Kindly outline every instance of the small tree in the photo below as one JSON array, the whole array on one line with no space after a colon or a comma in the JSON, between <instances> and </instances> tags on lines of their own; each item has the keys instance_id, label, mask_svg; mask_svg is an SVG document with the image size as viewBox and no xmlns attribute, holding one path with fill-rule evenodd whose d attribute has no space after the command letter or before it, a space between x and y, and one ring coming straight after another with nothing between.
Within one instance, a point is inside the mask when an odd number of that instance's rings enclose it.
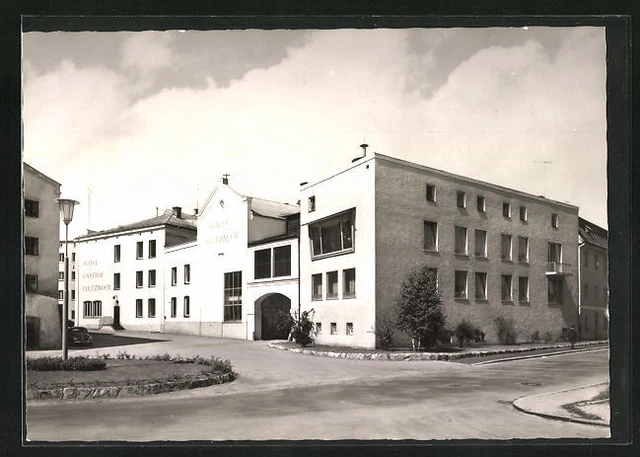
<instances>
[{"instance_id":1,"label":"small tree","mask_svg":"<svg viewBox=\"0 0 640 457\"><path fill-rule=\"evenodd\" d=\"M437 272L425 264L415 269L406 276L402 283L400 292L397 297L395 308L398 328L411 336L413 349L419 349L422 345L429 347L436 343L437 337L445 327L446 319L437 285Z\"/></svg>"},{"instance_id":2,"label":"small tree","mask_svg":"<svg viewBox=\"0 0 640 457\"><path fill-rule=\"evenodd\" d=\"M313 342L311 335L313 331L313 318L314 310L312 309L308 311L304 311L298 315L297 311L292 314L281 315L278 326L279 329L286 329L297 344L299 344L303 347L307 346Z\"/></svg>"},{"instance_id":3,"label":"small tree","mask_svg":"<svg viewBox=\"0 0 640 457\"><path fill-rule=\"evenodd\" d=\"M393 344L393 340L394 332L396 327L396 323L394 319L387 314L379 316L376 320L375 329L375 333L377 341L377 346L384 350L387 350L391 348Z\"/></svg>"}]
</instances>

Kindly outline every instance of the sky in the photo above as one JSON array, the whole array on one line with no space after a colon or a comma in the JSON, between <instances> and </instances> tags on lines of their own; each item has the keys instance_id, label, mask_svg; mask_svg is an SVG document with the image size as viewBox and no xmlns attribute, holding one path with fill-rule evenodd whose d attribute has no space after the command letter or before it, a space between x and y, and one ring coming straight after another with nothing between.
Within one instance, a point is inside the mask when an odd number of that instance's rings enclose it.
<instances>
[{"instance_id":1,"label":"sky","mask_svg":"<svg viewBox=\"0 0 640 457\"><path fill-rule=\"evenodd\" d=\"M581 216L606 228L606 52L604 27L524 27L504 28L168 31L162 32L31 32L23 34L23 160L62 184L62 196L80 201L69 229L70 237L152 217L176 205L189 212L204 202L223 174L228 172L230 185L242 194L291 203L299 200L299 183L315 181L349 165L364 141L375 152L579 206Z\"/></svg>"}]
</instances>

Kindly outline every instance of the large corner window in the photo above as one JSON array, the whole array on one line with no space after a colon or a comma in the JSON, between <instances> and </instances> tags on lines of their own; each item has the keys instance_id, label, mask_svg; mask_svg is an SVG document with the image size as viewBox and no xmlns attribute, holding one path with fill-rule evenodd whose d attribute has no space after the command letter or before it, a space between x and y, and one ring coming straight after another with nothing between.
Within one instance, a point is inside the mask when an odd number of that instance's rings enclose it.
<instances>
[{"instance_id":1,"label":"large corner window","mask_svg":"<svg viewBox=\"0 0 640 457\"><path fill-rule=\"evenodd\" d=\"M242 318L242 271L224 273L224 321L240 321Z\"/></svg>"},{"instance_id":2,"label":"large corner window","mask_svg":"<svg viewBox=\"0 0 640 457\"><path fill-rule=\"evenodd\" d=\"M309 226L309 233L311 244L312 258L315 258L326 255L352 252L354 249L354 231L355 209L349 211L313 224Z\"/></svg>"}]
</instances>

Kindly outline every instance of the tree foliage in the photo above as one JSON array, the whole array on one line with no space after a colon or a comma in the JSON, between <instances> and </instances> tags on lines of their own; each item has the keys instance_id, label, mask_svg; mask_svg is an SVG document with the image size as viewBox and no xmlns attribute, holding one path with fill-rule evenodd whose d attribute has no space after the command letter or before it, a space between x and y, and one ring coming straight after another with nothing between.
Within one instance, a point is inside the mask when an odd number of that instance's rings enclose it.
<instances>
[{"instance_id":1,"label":"tree foliage","mask_svg":"<svg viewBox=\"0 0 640 457\"><path fill-rule=\"evenodd\" d=\"M404 279L399 293L396 299L396 304L395 308L398 328L408 334L414 343L414 349L422 346L428 347L435 344L439 335L447 324L440 295L437 285L437 272L425 264L411 271Z\"/></svg>"}]
</instances>

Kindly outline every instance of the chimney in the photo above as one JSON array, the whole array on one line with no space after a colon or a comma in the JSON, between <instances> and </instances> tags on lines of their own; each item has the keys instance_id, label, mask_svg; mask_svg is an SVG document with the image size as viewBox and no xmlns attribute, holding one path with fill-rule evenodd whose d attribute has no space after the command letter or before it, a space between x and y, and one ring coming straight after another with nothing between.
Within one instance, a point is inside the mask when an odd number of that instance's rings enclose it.
<instances>
[{"instance_id":1,"label":"chimney","mask_svg":"<svg viewBox=\"0 0 640 457\"><path fill-rule=\"evenodd\" d=\"M362 158L366 157L366 149L368 146L368 144L364 143L359 146L361 147L363 151L362 156L354 158L352 161L352 163L362 159Z\"/></svg>"},{"instance_id":2,"label":"chimney","mask_svg":"<svg viewBox=\"0 0 640 457\"><path fill-rule=\"evenodd\" d=\"M176 206L171 209L173 209L173 213L176 217L180 219L182 215L181 212L181 207L177 206Z\"/></svg>"},{"instance_id":3,"label":"chimney","mask_svg":"<svg viewBox=\"0 0 640 457\"><path fill-rule=\"evenodd\" d=\"M228 179L230 175L228 174L223 174L222 181L222 182L224 185L228 185L229 180Z\"/></svg>"},{"instance_id":4,"label":"chimney","mask_svg":"<svg viewBox=\"0 0 640 457\"><path fill-rule=\"evenodd\" d=\"M198 208L195 208L194 211L194 215L198 215Z\"/></svg>"}]
</instances>

